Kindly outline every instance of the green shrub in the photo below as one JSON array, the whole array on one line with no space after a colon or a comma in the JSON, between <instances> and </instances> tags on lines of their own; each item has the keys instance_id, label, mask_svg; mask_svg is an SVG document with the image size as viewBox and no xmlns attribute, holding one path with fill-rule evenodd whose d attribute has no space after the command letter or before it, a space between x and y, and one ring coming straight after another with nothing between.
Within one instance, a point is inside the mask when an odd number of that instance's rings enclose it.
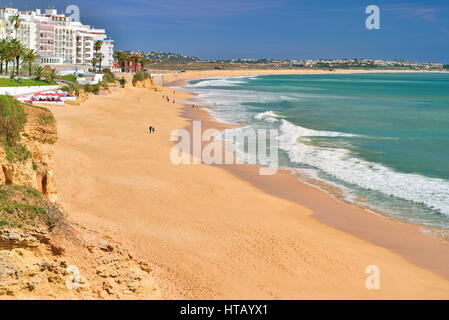
<instances>
[{"instance_id":1,"label":"green shrub","mask_svg":"<svg viewBox=\"0 0 449 320\"><path fill-rule=\"evenodd\" d=\"M52 124L54 123L54 119L52 115L50 114L40 114L38 118L39 123L42 125L47 125Z\"/></svg>"},{"instance_id":2,"label":"green shrub","mask_svg":"<svg viewBox=\"0 0 449 320\"><path fill-rule=\"evenodd\" d=\"M0 137L6 154L7 160L11 162L18 161L23 161L31 157L31 154L25 146L19 143L21 138L20 133L22 131L27 120L27 115L19 102L10 96L2 95L0 97Z\"/></svg>"},{"instance_id":3,"label":"green shrub","mask_svg":"<svg viewBox=\"0 0 449 320\"><path fill-rule=\"evenodd\" d=\"M80 95L80 87L82 87L78 84L80 83L74 82L76 83L72 83L69 88L70 89L69 91L72 95L74 92L75 96L79 97Z\"/></svg>"},{"instance_id":4,"label":"green shrub","mask_svg":"<svg viewBox=\"0 0 449 320\"><path fill-rule=\"evenodd\" d=\"M37 226L44 226L51 230L62 223L65 216L61 211L58 206L52 203L45 198L36 190L27 187L8 185L0 185L0 228L5 226L22 228L24 225Z\"/></svg>"},{"instance_id":5,"label":"green shrub","mask_svg":"<svg viewBox=\"0 0 449 320\"><path fill-rule=\"evenodd\" d=\"M53 74L50 72L49 72L45 74L45 80L44 78L45 82L48 82L46 83L50 84L54 83L54 78L55 80L54 74Z\"/></svg>"},{"instance_id":6,"label":"green shrub","mask_svg":"<svg viewBox=\"0 0 449 320\"><path fill-rule=\"evenodd\" d=\"M122 88L123 87L124 87L127 81L126 80L123 76L122 78L118 80Z\"/></svg>"},{"instance_id":7,"label":"green shrub","mask_svg":"<svg viewBox=\"0 0 449 320\"><path fill-rule=\"evenodd\" d=\"M87 83L84 87L84 91L87 93L92 92L93 88L92 85L88 84Z\"/></svg>"},{"instance_id":8,"label":"green shrub","mask_svg":"<svg viewBox=\"0 0 449 320\"><path fill-rule=\"evenodd\" d=\"M150 78L150 74L146 72L142 71L138 71L133 77L132 82L134 86L136 83L137 82L146 80Z\"/></svg>"},{"instance_id":9,"label":"green shrub","mask_svg":"<svg viewBox=\"0 0 449 320\"><path fill-rule=\"evenodd\" d=\"M94 94L98 94L100 90L100 84L98 83L96 84L92 87L92 91Z\"/></svg>"},{"instance_id":10,"label":"green shrub","mask_svg":"<svg viewBox=\"0 0 449 320\"><path fill-rule=\"evenodd\" d=\"M27 115L22 107L17 100L10 96L2 95L0 97L0 136L5 140L11 145L16 144L20 139L20 132L22 131L27 120Z\"/></svg>"},{"instance_id":11,"label":"green shrub","mask_svg":"<svg viewBox=\"0 0 449 320\"><path fill-rule=\"evenodd\" d=\"M104 75L109 83L112 83L116 81L116 79L114 73L113 74L109 68L105 68L101 71L105 74ZM105 79L104 77L103 80Z\"/></svg>"},{"instance_id":12,"label":"green shrub","mask_svg":"<svg viewBox=\"0 0 449 320\"><path fill-rule=\"evenodd\" d=\"M104 81L100 82L99 83L100 87L104 89L105 90L107 90L109 87L108 82Z\"/></svg>"},{"instance_id":13,"label":"green shrub","mask_svg":"<svg viewBox=\"0 0 449 320\"><path fill-rule=\"evenodd\" d=\"M105 73L103 77L103 82L108 83L114 83L115 81L115 77L113 75L106 73Z\"/></svg>"},{"instance_id":14,"label":"green shrub","mask_svg":"<svg viewBox=\"0 0 449 320\"><path fill-rule=\"evenodd\" d=\"M7 160L10 162L22 162L30 158L31 157L31 153L26 147L26 146L18 142L14 143L8 142L7 139L3 139L3 145L6 155Z\"/></svg>"}]
</instances>

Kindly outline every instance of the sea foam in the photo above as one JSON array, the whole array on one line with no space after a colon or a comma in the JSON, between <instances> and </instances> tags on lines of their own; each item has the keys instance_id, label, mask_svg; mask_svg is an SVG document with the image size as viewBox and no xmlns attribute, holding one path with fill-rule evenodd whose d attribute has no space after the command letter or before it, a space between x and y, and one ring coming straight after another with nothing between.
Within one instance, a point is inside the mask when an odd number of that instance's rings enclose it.
<instances>
[{"instance_id":1,"label":"sea foam","mask_svg":"<svg viewBox=\"0 0 449 320\"><path fill-rule=\"evenodd\" d=\"M267 111L262 113L257 114L254 118L256 120L264 121L272 123L278 121L277 117L279 116L272 111Z\"/></svg>"},{"instance_id":2,"label":"sea foam","mask_svg":"<svg viewBox=\"0 0 449 320\"><path fill-rule=\"evenodd\" d=\"M386 195L414 202L420 204L444 214L449 215L449 181L441 179L427 177L417 174L401 173L379 164L370 162L357 158L348 149L318 147L310 144L301 142L302 138L308 141L310 137L350 137L355 135L337 132L313 130L294 125L285 120L281 120L279 143L280 148L287 152L291 161L306 164L316 168L344 182L369 190L374 190Z\"/></svg>"},{"instance_id":3,"label":"sea foam","mask_svg":"<svg viewBox=\"0 0 449 320\"><path fill-rule=\"evenodd\" d=\"M219 78L208 78L210 79L206 79L194 84L189 85L195 87L231 87L236 86L239 84L243 84L246 82L237 79Z\"/></svg>"}]
</instances>

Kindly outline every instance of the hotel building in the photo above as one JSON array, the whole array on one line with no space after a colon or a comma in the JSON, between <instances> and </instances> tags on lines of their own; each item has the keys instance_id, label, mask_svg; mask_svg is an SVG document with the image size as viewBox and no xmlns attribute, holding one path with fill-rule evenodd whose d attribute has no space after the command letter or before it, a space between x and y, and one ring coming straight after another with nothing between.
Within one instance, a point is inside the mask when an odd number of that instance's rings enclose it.
<instances>
[{"instance_id":1,"label":"hotel building","mask_svg":"<svg viewBox=\"0 0 449 320\"><path fill-rule=\"evenodd\" d=\"M44 13L39 9L32 11L22 11L12 8L0 8L0 39L5 38L18 38L26 48L33 49L39 54L38 63L45 65L70 65L91 66L91 61L96 55L94 48L95 42L99 40L103 41L103 45L100 51L103 54L102 67L113 67L113 50L114 46L112 40L108 40L105 29L97 29L79 22L74 22L63 14L58 14L57 9L46 9ZM19 14L21 21L20 26L16 31L13 25L9 21L10 17Z\"/></svg>"}]
</instances>

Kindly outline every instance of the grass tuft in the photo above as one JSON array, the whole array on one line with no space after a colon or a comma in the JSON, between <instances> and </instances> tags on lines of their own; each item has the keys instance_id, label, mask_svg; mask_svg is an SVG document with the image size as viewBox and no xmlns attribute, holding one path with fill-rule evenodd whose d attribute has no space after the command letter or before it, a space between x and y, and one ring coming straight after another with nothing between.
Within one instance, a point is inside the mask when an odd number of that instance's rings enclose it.
<instances>
[{"instance_id":1,"label":"grass tuft","mask_svg":"<svg viewBox=\"0 0 449 320\"><path fill-rule=\"evenodd\" d=\"M54 228L59 223L63 220L64 216L58 207L45 198L36 190L27 187L19 186L2 185L0 188L0 227L12 227L35 226L44 225L50 229Z\"/></svg>"}]
</instances>

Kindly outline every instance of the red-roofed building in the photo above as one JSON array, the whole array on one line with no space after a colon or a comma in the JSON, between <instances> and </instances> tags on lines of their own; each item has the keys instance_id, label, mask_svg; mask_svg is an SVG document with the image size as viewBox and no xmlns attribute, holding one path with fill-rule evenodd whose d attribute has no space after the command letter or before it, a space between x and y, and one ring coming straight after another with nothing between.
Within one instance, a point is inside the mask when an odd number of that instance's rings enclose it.
<instances>
[{"instance_id":1,"label":"red-roofed building","mask_svg":"<svg viewBox=\"0 0 449 320\"><path fill-rule=\"evenodd\" d=\"M127 60L125 61L124 62L124 66L125 72L135 72L142 71L143 67L142 65L138 60L142 58L141 54L139 53L136 54L132 56L127 56Z\"/></svg>"}]
</instances>

